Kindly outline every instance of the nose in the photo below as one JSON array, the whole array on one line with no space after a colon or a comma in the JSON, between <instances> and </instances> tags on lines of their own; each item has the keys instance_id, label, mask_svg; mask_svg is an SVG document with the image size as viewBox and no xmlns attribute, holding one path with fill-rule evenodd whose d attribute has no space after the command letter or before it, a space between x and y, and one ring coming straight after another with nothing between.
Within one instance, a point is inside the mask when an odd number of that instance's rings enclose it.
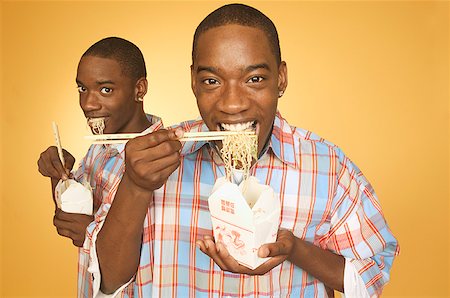
<instances>
[{"instance_id":1,"label":"nose","mask_svg":"<svg viewBox=\"0 0 450 298\"><path fill-rule=\"evenodd\" d=\"M230 115L237 114L244 112L250 108L250 101L247 96L249 96L242 89L239 85L235 84L230 84L224 87L218 106L221 111L225 113Z\"/></svg>"},{"instance_id":2,"label":"nose","mask_svg":"<svg viewBox=\"0 0 450 298\"><path fill-rule=\"evenodd\" d=\"M80 105L84 112L90 112L95 111L101 109L101 105L99 99L92 93L94 92L87 92L83 94L80 94Z\"/></svg>"}]
</instances>

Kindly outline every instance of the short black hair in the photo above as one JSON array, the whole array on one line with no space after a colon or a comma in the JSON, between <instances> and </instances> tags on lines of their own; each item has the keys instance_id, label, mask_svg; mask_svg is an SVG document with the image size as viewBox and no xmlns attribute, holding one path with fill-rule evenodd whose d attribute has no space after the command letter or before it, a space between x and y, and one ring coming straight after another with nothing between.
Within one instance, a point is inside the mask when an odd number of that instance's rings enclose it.
<instances>
[{"instance_id":1,"label":"short black hair","mask_svg":"<svg viewBox=\"0 0 450 298\"><path fill-rule=\"evenodd\" d=\"M281 53L278 34L275 25L268 17L258 10L252 7L242 4L228 4L221 7L212 12L200 23L195 32L193 41L192 54L192 63L194 63L198 39L200 35L210 29L225 25L234 24L256 28L262 30L266 35L270 46L278 64L281 64Z\"/></svg>"},{"instance_id":2,"label":"short black hair","mask_svg":"<svg viewBox=\"0 0 450 298\"><path fill-rule=\"evenodd\" d=\"M108 58L116 60L120 64L123 73L136 80L147 75L145 63L143 55L139 48L131 42L122 38L116 37L107 37L95 43L83 54L81 58L88 56L94 56L104 58Z\"/></svg>"}]
</instances>

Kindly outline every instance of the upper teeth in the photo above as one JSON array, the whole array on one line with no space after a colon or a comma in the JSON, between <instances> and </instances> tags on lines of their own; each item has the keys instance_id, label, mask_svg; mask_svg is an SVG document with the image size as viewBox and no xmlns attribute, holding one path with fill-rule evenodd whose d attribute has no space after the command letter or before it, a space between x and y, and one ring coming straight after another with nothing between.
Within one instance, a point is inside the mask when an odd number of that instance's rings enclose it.
<instances>
[{"instance_id":1,"label":"upper teeth","mask_svg":"<svg viewBox=\"0 0 450 298\"><path fill-rule=\"evenodd\" d=\"M254 123L254 121L250 121L250 122L243 123L231 124L222 123L220 124L221 126L224 130L233 131L243 131L251 127Z\"/></svg>"}]
</instances>

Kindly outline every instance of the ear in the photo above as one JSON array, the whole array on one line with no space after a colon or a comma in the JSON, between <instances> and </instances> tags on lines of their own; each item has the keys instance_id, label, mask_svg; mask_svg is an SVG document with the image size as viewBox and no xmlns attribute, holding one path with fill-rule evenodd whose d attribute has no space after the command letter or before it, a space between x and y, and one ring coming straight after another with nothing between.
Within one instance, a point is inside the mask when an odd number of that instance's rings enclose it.
<instances>
[{"instance_id":1,"label":"ear","mask_svg":"<svg viewBox=\"0 0 450 298\"><path fill-rule=\"evenodd\" d=\"M278 69L278 90L283 92L286 90L288 83L287 65L285 61L282 61L279 66Z\"/></svg>"},{"instance_id":2,"label":"ear","mask_svg":"<svg viewBox=\"0 0 450 298\"><path fill-rule=\"evenodd\" d=\"M141 98L143 99L147 92L148 88L148 82L146 78L144 77L141 78L137 80L135 87L135 94L136 98Z\"/></svg>"},{"instance_id":3,"label":"ear","mask_svg":"<svg viewBox=\"0 0 450 298\"><path fill-rule=\"evenodd\" d=\"M194 70L194 66L192 65L190 66L191 76L191 88L193 92L195 97L196 97L197 94L196 89L197 91L196 86L196 79Z\"/></svg>"}]
</instances>

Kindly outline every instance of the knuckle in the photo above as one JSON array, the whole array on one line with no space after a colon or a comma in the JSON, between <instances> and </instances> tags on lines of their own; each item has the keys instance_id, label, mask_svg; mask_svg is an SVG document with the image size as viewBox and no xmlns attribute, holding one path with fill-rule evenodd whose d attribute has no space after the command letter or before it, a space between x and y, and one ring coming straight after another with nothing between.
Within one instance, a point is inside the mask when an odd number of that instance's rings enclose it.
<instances>
[{"instance_id":1,"label":"knuckle","mask_svg":"<svg viewBox=\"0 0 450 298\"><path fill-rule=\"evenodd\" d=\"M128 141L125 145L125 154L128 155L132 154L133 150L133 146L134 148L133 144L134 144L133 140Z\"/></svg>"},{"instance_id":2,"label":"knuckle","mask_svg":"<svg viewBox=\"0 0 450 298\"><path fill-rule=\"evenodd\" d=\"M154 174L149 177L149 182L152 184L159 184L162 179L162 174L158 172Z\"/></svg>"},{"instance_id":3,"label":"knuckle","mask_svg":"<svg viewBox=\"0 0 450 298\"><path fill-rule=\"evenodd\" d=\"M136 166L138 167L134 167L134 171L136 176L139 177L145 177L146 175L146 169L143 167L142 167Z\"/></svg>"},{"instance_id":4,"label":"knuckle","mask_svg":"<svg viewBox=\"0 0 450 298\"><path fill-rule=\"evenodd\" d=\"M172 147L170 143L169 142L165 142L161 144L161 150L165 152L167 152L172 151Z\"/></svg>"}]
</instances>

